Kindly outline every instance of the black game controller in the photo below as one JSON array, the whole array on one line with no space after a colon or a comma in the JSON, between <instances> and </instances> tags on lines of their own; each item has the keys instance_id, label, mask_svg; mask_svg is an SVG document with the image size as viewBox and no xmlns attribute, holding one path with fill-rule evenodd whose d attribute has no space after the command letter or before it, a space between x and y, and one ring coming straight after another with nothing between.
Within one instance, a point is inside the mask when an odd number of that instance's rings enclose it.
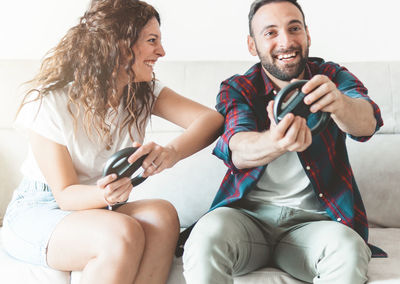
<instances>
[{"instance_id":1,"label":"black game controller","mask_svg":"<svg viewBox=\"0 0 400 284\"><path fill-rule=\"evenodd\" d=\"M112 155L107 161L103 171L103 176L105 176L114 173L118 175L117 179L124 177L130 177L141 167L143 162L147 155L141 157L132 164L128 162L128 158L139 148L133 147L129 147L121 150ZM139 174L131 179L131 183L134 187L140 184L147 179Z\"/></svg>"},{"instance_id":2,"label":"black game controller","mask_svg":"<svg viewBox=\"0 0 400 284\"><path fill-rule=\"evenodd\" d=\"M305 118L313 136L318 135L321 131L325 129L328 124L330 120L330 114L326 112L319 111L316 113L312 113L309 109L310 107L304 103L305 94L301 92L301 88L309 81L306 80L300 80L294 82L283 88L280 91L276 96L274 106L274 112L275 122L278 124L283 118L286 114L291 113L297 116ZM293 93L293 94L286 102L286 98ZM293 91L297 91L294 94Z\"/></svg>"}]
</instances>

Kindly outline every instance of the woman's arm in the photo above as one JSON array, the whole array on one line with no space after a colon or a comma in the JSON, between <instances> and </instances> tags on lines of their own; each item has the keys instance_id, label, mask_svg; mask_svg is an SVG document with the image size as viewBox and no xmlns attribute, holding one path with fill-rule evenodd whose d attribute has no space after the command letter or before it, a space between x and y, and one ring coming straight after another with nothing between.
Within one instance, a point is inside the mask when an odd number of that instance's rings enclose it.
<instances>
[{"instance_id":1,"label":"woman's arm","mask_svg":"<svg viewBox=\"0 0 400 284\"><path fill-rule=\"evenodd\" d=\"M57 143L38 134L30 130L29 140L35 159L60 208L64 210L79 210L105 207L109 203L113 204L128 199L132 187L130 183L130 179L126 178L113 182L117 177L114 175L109 175L99 180L97 185L85 185L79 184L79 180L70 155L67 148L63 145Z\"/></svg>"},{"instance_id":2,"label":"woman's arm","mask_svg":"<svg viewBox=\"0 0 400 284\"><path fill-rule=\"evenodd\" d=\"M174 139L164 147L162 147L154 143L150 143L142 146L128 160L133 163L136 159L145 154L150 154L143 163L145 168L149 169L145 171L144 176L158 173L167 168L171 167L179 161L191 155L209 145L219 136L223 121L223 116L216 111L202 105L180 95L170 89L165 87L161 92L156 102L152 113L186 129L183 133ZM149 166L153 163L157 167L156 169Z\"/></svg>"}]
</instances>

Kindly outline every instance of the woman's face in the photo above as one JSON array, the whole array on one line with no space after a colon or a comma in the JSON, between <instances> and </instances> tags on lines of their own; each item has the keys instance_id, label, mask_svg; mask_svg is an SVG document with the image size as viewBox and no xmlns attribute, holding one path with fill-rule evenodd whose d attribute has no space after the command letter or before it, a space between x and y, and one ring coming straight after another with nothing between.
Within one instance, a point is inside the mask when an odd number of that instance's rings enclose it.
<instances>
[{"instance_id":1,"label":"woman's face","mask_svg":"<svg viewBox=\"0 0 400 284\"><path fill-rule=\"evenodd\" d=\"M151 18L142 30L139 35L139 37L133 47L133 51L135 55L135 61L133 65L133 70L135 74L134 82L152 81L153 74L153 67L159 57L165 56L165 52L161 43L161 34L159 24L156 18Z\"/></svg>"}]
</instances>

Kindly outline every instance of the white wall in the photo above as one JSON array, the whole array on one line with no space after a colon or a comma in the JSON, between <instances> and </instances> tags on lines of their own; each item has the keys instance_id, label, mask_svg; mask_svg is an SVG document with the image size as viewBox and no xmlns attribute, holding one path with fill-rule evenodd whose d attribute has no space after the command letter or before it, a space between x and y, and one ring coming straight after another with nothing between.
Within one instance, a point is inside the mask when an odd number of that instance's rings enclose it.
<instances>
[{"instance_id":1,"label":"white wall","mask_svg":"<svg viewBox=\"0 0 400 284\"><path fill-rule=\"evenodd\" d=\"M337 61L361 61L400 60L400 39L397 20L400 6L400 0L337 0L333 1L323 0L299 0L305 12L312 39L311 55ZM253 59L248 53L246 44L247 28L247 15L251 0L147 0L159 10L162 18L163 43L167 52L166 61L181 60L249 60ZM1 0L0 11L0 59L37 59L42 57L44 53L56 44L69 27L74 25L87 7L89 0L23 0L17 1Z\"/></svg>"}]
</instances>

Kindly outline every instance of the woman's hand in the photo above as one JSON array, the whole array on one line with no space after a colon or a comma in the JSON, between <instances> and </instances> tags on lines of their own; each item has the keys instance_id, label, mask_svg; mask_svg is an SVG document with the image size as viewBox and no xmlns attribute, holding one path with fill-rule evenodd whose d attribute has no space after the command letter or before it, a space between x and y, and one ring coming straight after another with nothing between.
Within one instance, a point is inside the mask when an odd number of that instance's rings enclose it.
<instances>
[{"instance_id":1,"label":"woman's hand","mask_svg":"<svg viewBox=\"0 0 400 284\"><path fill-rule=\"evenodd\" d=\"M104 199L107 205L113 205L122 202L126 201L128 199L133 187L130 178L126 177L116 180L118 175L114 174L110 174L102 178L97 181L97 187L104 190Z\"/></svg>"},{"instance_id":2,"label":"woman's hand","mask_svg":"<svg viewBox=\"0 0 400 284\"><path fill-rule=\"evenodd\" d=\"M147 154L147 155L142 164L142 168L145 170L141 177L147 177L159 173L165 169L170 168L176 164L180 159L178 154L176 150L171 146L166 146L164 147L159 145L154 142L150 142L146 144L142 145L134 141L133 146L139 149L128 158L128 162L132 163L142 156Z\"/></svg>"}]
</instances>

